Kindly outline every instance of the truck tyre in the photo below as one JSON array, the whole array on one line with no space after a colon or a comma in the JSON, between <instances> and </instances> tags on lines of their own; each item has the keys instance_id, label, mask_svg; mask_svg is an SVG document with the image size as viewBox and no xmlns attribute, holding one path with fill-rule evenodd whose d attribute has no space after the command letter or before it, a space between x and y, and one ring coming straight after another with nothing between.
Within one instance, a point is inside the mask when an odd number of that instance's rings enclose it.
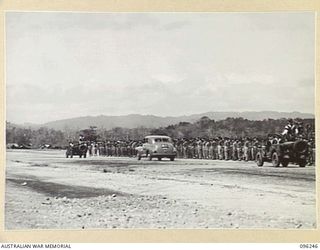
<instances>
[{"instance_id":1,"label":"truck tyre","mask_svg":"<svg viewBox=\"0 0 320 250\"><path fill-rule=\"evenodd\" d=\"M277 152L274 152L272 155L272 163L274 167L279 167L280 163L279 157Z\"/></svg>"},{"instance_id":2,"label":"truck tyre","mask_svg":"<svg viewBox=\"0 0 320 250\"><path fill-rule=\"evenodd\" d=\"M306 160L302 159L301 159L298 161L299 167L305 167L307 163Z\"/></svg>"},{"instance_id":3,"label":"truck tyre","mask_svg":"<svg viewBox=\"0 0 320 250\"><path fill-rule=\"evenodd\" d=\"M283 167L287 167L289 163L289 159L282 159L281 164Z\"/></svg>"},{"instance_id":4,"label":"truck tyre","mask_svg":"<svg viewBox=\"0 0 320 250\"><path fill-rule=\"evenodd\" d=\"M256 160L257 166L261 167L261 165L262 167L264 163L263 158L261 152L258 152L256 155Z\"/></svg>"}]
</instances>

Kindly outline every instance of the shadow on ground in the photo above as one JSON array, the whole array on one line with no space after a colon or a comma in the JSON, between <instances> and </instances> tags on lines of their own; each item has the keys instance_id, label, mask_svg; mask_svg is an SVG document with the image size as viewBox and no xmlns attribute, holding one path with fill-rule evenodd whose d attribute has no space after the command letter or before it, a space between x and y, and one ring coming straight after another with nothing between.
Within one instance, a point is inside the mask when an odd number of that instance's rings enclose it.
<instances>
[{"instance_id":1,"label":"shadow on ground","mask_svg":"<svg viewBox=\"0 0 320 250\"><path fill-rule=\"evenodd\" d=\"M124 196L128 196L128 194L109 189L95 188L79 186L70 185L66 185L42 181L38 180L22 179L14 179L10 178L5 180L25 188L29 188L39 193L42 193L49 196L54 197L78 198L83 198L96 197L104 195L106 196L111 195Z\"/></svg>"}]
</instances>

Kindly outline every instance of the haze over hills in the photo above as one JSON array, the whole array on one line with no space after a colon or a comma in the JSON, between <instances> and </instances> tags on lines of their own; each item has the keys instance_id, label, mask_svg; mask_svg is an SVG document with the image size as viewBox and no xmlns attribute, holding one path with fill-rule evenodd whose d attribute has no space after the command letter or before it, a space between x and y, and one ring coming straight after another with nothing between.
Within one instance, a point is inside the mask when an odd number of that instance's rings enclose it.
<instances>
[{"instance_id":1,"label":"haze over hills","mask_svg":"<svg viewBox=\"0 0 320 250\"><path fill-rule=\"evenodd\" d=\"M23 124L27 127L39 127L43 126L57 130L76 129L83 129L91 126L95 126L99 128L110 129L116 127L133 128L140 127L153 128L162 127L183 122L194 122L205 116L215 120L222 120L231 117L242 117L249 120L261 120L271 118L271 119L290 118L314 118L314 114L295 112L260 111L258 112L249 111L247 112L212 112L174 117L170 116L165 117L150 115L144 115L134 114L118 116L108 116L104 115L79 117L54 121L42 124Z\"/></svg>"}]
</instances>

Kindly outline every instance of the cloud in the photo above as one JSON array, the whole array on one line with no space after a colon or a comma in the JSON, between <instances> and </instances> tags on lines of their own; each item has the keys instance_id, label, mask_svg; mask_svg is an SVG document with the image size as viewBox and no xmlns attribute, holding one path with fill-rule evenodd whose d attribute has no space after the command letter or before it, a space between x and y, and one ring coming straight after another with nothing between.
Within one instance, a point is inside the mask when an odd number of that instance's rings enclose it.
<instances>
[{"instance_id":1,"label":"cloud","mask_svg":"<svg viewBox=\"0 0 320 250\"><path fill-rule=\"evenodd\" d=\"M161 27L162 30L167 30L167 31L180 29L188 25L190 25L190 22L186 21L178 21L174 22L171 22L166 24Z\"/></svg>"},{"instance_id":2,"label":"cloud","mask_svg":"<svg viewBox=\"0 0 320 250\"><path fill-rule=\"evenodd\" d=\"M271 14L253 13L84 13L52 12L8 12L6 16L6 29L7 35L6 52L7 119L16 122L40 122L83 115L144 113L158 115L180 115L219 110L296 110L313 113L314 109L314 45L314 13L275 13ZM287 93L290 89L290 97Z\"/></svg>"},{"instance_id":3,"label":"cloud","mask_svg":"<svg viewBox=\"0 0 320 250\"><path fill-rule=\"evenodd\" d=\"M6 14L7 26L9 29L14 28L18 23L21 30L36 31L42 32L46 30L56 31L67 30L102 30L111 29L116 31L119 30L129 30L144 26L157 27L159 24L157 20L147 13L128 13L124 14L120 13L88 13L66 12L10 12Z\"/></svg>"},{"instance_id":4,"label":"cloud","mask_svg":"<svg viewBox=\"0 0 320 250\"><path fill-rule=\"evenodd\" d=\"M305 78L307 79L302 79L298 81L298 86L302 88L310 88L308 87L314 88L315 86L315 79L313 78Z\"/></svg>"},{"instance_id":5,"label":"cloud","mask_svg":"<svg viewBox=\"0 0 320 250\"><path fill-rule=\"evenodd\" d=\"M305 31L309 30L309 31L314 29L313 21L315 17L313 12L296 12L282 13L280 14L272 12L268 13L255 13L247 14L243 15L243 18L247 19L248 23L250 23L250 27L254 28L256 30L273 31L284 30L285 32L292 31ZM268 21L272 18L273 22ZM290 18L294 15L294 19ZM264 18L261 17L264 16Z\"/></svg>"}]
</instances>

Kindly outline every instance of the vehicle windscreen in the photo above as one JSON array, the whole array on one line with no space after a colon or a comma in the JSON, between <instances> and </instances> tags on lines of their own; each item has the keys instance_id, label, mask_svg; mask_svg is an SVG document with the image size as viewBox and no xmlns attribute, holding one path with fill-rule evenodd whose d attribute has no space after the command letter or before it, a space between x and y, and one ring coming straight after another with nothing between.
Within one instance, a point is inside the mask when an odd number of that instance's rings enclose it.
<instances>
[{"instance_id":1,"label":"vehicle windscreen","mask_svg":"<svg viewBox=\"0 0 320 250\"><path fill-rule=\"evenodd\" d=\"M169 138L155 138L154 141L157 142L170 142Z\"/></svg>"}]
</instances>

